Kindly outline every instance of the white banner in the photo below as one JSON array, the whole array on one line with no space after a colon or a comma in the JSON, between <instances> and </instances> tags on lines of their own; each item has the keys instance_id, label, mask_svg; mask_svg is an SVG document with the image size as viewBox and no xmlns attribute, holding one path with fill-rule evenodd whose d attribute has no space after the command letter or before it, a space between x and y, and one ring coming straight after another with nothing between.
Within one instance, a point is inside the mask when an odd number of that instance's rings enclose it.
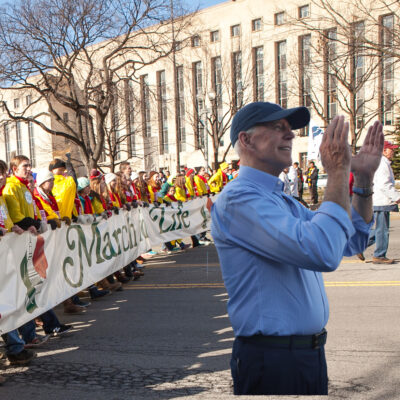
<instances>
[{"instance_id":1,"label":"white banner","mask_svg":"<svg viewBox=\"0 0 400 400\"><path fill-rule=\"evenodd\" d=\"M210 216L206 206L207 198L199 198L182 204L174 203L168 207L164 205L157 207L137 208L130 211L120 210L119 215L114 215L106 220L89 216L88 223L65 225L54 231L50 230L38 236L27 233L20 235L10 233L0 239L0 255L2 260L0 295L0 335L20 326L94 283L127 265L153 246L169 241L193 235L209 229Z\"/></svg>"},{"instance_id":2,"label":"white banner","mask_svg":"<svg viewBox=\"0 0 400 400\"><path fill-rule=\"evenodd\" d=\"M316 124L314 120L310 120L309 126L309 130L308 151L307 158L309 161L314 160L319 160L319 150L322 140L324 131Z\"/></svg>"}]
</instances>

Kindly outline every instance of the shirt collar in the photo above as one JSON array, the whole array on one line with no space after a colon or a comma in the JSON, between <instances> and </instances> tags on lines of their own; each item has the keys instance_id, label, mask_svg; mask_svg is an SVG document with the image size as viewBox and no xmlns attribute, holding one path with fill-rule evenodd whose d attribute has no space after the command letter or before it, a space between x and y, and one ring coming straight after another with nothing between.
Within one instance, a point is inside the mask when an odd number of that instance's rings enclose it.
<instances>
[{"instance_id":1,"label":"shirt collar","mask_svg":"<svg viewBox=\"0 0 400 400\"><path fill-rule=\"evenodd\" d=\"M387 158L386 156L382 155L382 160L384 160L384 162L385 162L390 165L391 165L392 161Z\"/></svg>"},{"instance_id":2,"label":"shirt collar","mask_svg":"<svg viewBox=\"0 0 400 400\"><path fill-rule=\"evenodd\" d=\"M247 166L241 166L239 172L238 179L243 179L247 181L251 181L255 183L261 187L268 189L267 190L279 192L283 191L283 187L284 185L282 181L277 177L257 169Z\"/></svg>"}]
</instances>

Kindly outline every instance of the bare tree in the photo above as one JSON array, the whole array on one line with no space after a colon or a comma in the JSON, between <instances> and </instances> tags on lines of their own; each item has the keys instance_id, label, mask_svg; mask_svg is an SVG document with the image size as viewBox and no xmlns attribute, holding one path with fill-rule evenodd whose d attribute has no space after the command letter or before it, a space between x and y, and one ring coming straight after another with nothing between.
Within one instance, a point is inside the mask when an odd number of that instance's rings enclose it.
<instances>
[{"instance_id":1,"label":"bare tree","mask_svg":"<svg viewBox=\"0 0 400 400\"><path fill-rule=\"evenodd\" d=\"M333 116L340 112L347 114L349 118L352 149L355 151L359 140L367 125L374 119L379 118L384 119L384 114L398 104L400 98L388 93L383 72L391 75L397 60L384 53L393 47L393 40L382 43L382 34L388 35L388 29L383 32L382 21L374 9L365 7L366 2L357 2L352 0L342 3L325 0L312 0L311 5L312 14L305 18L300 16L289 19L288 23L297 28L299 33L299 51L292 56L291 68L293 76L297 76L300 102L312 109L327 125ZM390 37L394 38L392 30Z\"/></svg>"},{"instance_id":2,"label":"bare tree","mask_svg":"<svg viewBox=\"0 0 400 400\"><path fill-rule=\"evenodd\" d=\"M16 110L3 100L3 108L8 119L35 123L50 134L68 139L79 148L82 160L88 170L97 166L98 162L104 154L104 142L110 138L109 155L115 154L115 146L128 137L131 131L117 138L116 133L122 126L117 124L115 116L117 100L116 87L125 80L135 80L140 70L173 52L173 46L170 39L171 0L25 0L13 5L6 6L0 16L0 70L1 88L21 97L30 96L21 109ZM179 18L174 25L174 31L183 29L189 19ZM73 117L67 119L63 117L66 112ZM124 121L126 129L128 121Z\"/></svg>"},{"instance_id":3,"label":"bare tree","mask_svg":"<svg viewBox=\"0 0 400 400\"><path fill-rule=\"evenodd\" d=\"M230 140L228 146L224 146L224 137L230 128L233 117L238 109L252 101L253 73L253 68L250 62L242 62L242 57L247 57L247 48L243 52L239 45L228 57L217 56L213 58L209 53L207 47L203 46L200 50L203 56L201 62L194 63L192 66L193 82L191 86L192 106L187 108L187 116L194 133L195 141L195 149L200 150L208 163L212 162L216 168L219 163L225 161L227 155L231 148ZM209 142L211 143L212 153L210 158L208 152ZM192 35L196 40L196 34ZM211 77L210 81L207 77Z\"/></svg>"}]
</instances>

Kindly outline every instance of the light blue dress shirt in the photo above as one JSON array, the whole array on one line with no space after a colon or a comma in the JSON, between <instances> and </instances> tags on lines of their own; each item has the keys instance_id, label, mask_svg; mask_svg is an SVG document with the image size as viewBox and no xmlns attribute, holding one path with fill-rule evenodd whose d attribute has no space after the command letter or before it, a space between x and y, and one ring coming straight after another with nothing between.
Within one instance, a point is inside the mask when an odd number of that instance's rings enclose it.
<instances>
[{"instance_id":1,"label":"light blue dress shirt","mask_svg":"<svg viewBox=\"0 0 400 400\"><path fill-rule=\"evenodd\" d=\"M310 211L293 198L283 193L283 183L276 177L251 167L241 166L238 178L228 184L218 197L211 211L212 219L211 232L218 251L224 282L229 295L228 313L236 336L269 335L306 335L318 333L325 327L329 316L329 307L321 272L334 271L339 265L343 256L350 256L363 251L366 247L372 222L368 225L352 208L352 221L343 208L332 202L324 202L317 211Z\"/></svg>"}]
</instances>

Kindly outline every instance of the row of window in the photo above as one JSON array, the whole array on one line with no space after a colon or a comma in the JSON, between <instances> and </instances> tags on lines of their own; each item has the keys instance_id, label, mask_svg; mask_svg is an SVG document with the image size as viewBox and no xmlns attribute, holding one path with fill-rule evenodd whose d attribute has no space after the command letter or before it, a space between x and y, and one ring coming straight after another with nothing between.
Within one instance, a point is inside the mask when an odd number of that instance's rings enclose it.
<instances>
[{"instance_id":1,"label":"row of window","mask_svg":"<svg viewBox=\"0 0 400 400\"><path fill-rule=\"evenodd\" d=\"M27 122L28 135L29 153L32 167L36 167L35 137L34 134L34 127L32 122ZM10 123L5 123L3 126L6 162L8 164L11 159L10 134ZM22 126L22 122L18 121L15 123L16 151L17 155L23 154Z\"/></svg>"},{"instance_id":2,"label":"row of window","mask_svg":"<svg viewBox=\"0 0 400 400\"><path fill-rule=\"evenodd\" d=\"M306 18L310 16L310 6L308 5L305 5L298 7L298 19L302 19ZM274 24L278 26L283 25L286 21L286 13L283 11L279 12L274 14Z\"/></svg>"},{"instance_id":3,"label":"row of window","mask_svg":"<svg viewBox=\"0 0 400 400\"><path fill-rule=\"evenodd\" d=\"M256 18L251 21L251 30L254 32L262 30L263 23L261 18ZM284 24L286 20L286 16L285 12L279 12L274 15L274 21L275 25L280 25ZM309 5L305 5L298 8L299 18L307 18L310 14L310 9ZM241 24L235 24L230 27L230 37L239 37L241 33ZM215 30L210 32L210 40L212 43L219 42L221 39L220 30ZM199 35L194 35L191 40L191 47L199 47L201 44L201 39Z\"/></svg>"},{"instance_id":4,"label":"row of window","mask_svg":"<svg viewBox=\"0 0 400 400\"><path fill-rule=\"evenodd\" d=\"M21 103L21 99L19 98L14 98L13 101L14 109L16 110L20 108ZM25 98L25 105L28 106L32 103L32 96L30 95L26 95ZM4 102L7 106L7 102L5 101ZM4 112L4 109L3 110Z\"/></svg>"}]
</instances>

